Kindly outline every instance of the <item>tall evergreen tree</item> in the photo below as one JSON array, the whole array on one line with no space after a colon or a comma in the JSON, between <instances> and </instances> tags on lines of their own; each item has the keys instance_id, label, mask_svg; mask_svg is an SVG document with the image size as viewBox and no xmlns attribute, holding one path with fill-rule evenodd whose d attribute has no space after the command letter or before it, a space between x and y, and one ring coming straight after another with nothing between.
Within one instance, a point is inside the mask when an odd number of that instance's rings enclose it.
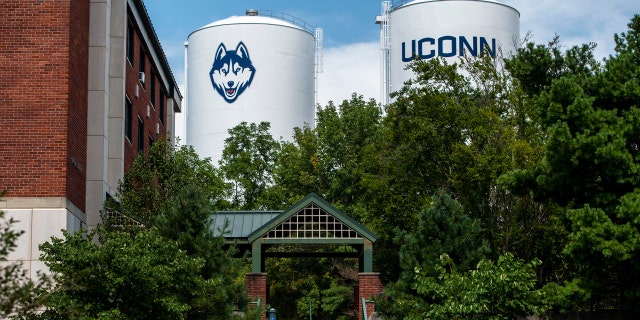
<instances>
[{"instance_id":1,"label":"tall evergreen tree","mask_svg":"<svg viewBox=\"0 0 640 320\"><path fill-rule=\"evenodd\" d=\"M593 59L593 45L574 47L561 56L545 54L544 48L529 45L512 60L510 68L521 81L539 80L538 90L532 92L542 129L547 133L543 160L533 169L516 171L504 178L511 183L512 190L532 192L539 200L552 200L567 209L567 219L570 232L565 251L576 264L574 281L567 283L567 288L578 288L573 292L582 293L583 308L599 308L597 301L606 298L615 298L621 303L618 307L634 307L640 313L640 280L638 276L640 269L640 226L638 216L640 154L638 150L640 127L640 86L637 80L640 76L640 16L636 15L631 21L627 32L616 36L616 53L605 60L603 67ZM530 61L531 56L545 56L561 67L557 78L540 81L527 65L540 63L539 59Z\"/></svg>"},{"instance_id":2,"label":"tall evergreen tree","mask_svg":"<svg viewBox=\"0 0 640 320\"><path fill-rule=\"evenodd\" d=\"M410 232L399 230L396 241L398 245L402 272L398 281L388 285L385 292L391 301L379 300L386 318L397 319L512 319L517 316L533 314L541 311L541 294L533 290L536 284L535 266L538 262L525 263L514 258L512 254L501 255L495 262L487 258L488 248L482 238L479 220L471 218L459 203L446 194L437 194L431 198L431 203L419 214L417 227Z\"/></svg>"}]
</instances>

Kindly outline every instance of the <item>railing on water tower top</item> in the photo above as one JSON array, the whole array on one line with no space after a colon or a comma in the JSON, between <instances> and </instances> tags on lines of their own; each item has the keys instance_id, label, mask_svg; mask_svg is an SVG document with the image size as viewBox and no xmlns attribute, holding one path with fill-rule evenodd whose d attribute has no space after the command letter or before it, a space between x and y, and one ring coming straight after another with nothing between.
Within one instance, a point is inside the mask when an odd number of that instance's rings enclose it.
<instances>
[{"instance_id":1,"label":"railing on water tower top","mask_svg":"<svg viewBox=\"0 0 640 320\"><path fill-rule=\"evenodd\" d=\"M392 3L391 7L392 9L405 4L414 0L391 0Z\"/></svg>"},{"instance_id":2,"label":"railing on water tower top","mask_svg":"<svg viewBox=\"0 0 640 320\"><path fill-rule=\"evenodd\" d=\"M299 27L308 32L314 35L316 27L308 23L303 20L291 15L284 13L276 11L270 10L264 10L259 10L259 15L262 16L273 18L288 22Z\"/></svg>"}]
</instances>

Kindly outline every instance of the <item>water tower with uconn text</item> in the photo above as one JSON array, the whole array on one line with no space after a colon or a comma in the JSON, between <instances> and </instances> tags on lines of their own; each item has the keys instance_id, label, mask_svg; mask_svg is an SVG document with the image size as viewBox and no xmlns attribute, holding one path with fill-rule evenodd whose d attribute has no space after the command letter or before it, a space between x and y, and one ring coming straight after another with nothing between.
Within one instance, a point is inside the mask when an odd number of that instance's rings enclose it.
<instances>
[{"instance_id":1,"label":"water tower with uconn text","mask_svg":"<svg viewBox=\"0 0 640 320\"><path fill-rule=\"evenodd\" d=\"M383 105L389 103L389 94L400 89L405 81L409 80L413 75L412 71L406 69L407 64L416 57L422 59L443 58L450 63L458 62L461 57L488 54L495 55L499 52L506 54L514 52L519 42L520 14L516 9L498 1L490 0L415 0L413 1L382 1L382 15L377 17L376 22L381 25L381 96Z\"/></svg>"}]
</instances>

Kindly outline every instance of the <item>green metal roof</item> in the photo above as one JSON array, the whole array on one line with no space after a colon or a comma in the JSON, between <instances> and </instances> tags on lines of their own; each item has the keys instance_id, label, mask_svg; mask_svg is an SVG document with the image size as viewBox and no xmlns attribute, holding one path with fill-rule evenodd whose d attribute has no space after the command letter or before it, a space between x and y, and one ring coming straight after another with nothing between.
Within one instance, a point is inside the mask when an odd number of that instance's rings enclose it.
<instances>
[{"instance_id":1,"label":"green metal roof","mask_svg":"<svg viewBox=\"0 0 640 320\"><path fill-rule=\"evenodd\" d=\"M248 238L251 233L263 226L283 212L282 210L278 211L227 211L217 212L213 218L213 222L212 227L216 236L221 236L223 232L225 237L238 239L243 238ZM223 230L225 226L225 223L228 223L226 230Z\"/></svg>"}]
</instances>

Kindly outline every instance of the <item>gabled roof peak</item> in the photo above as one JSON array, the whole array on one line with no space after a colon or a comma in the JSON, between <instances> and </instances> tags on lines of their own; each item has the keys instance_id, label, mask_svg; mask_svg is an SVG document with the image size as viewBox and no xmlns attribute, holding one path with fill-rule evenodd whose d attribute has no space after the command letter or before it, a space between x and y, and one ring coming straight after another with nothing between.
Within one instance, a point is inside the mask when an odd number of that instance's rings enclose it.
<instances>
[{"instance_id":1,"label":"gabled roof peak","mask_svg":"<svg viewBox=\"0 0 640 320\"><path fill-rule=\"evenodd\" d=\"M286 238L344 239L365 238L373 243L378 239L375 234L346 214L332 205L315 193L310 193L304 198L264 225L250 234L248 238L250 243L260 238L273 238L279 235ZM275 234L269 232L276 232Z\"/></svg>"}]
</instances>

